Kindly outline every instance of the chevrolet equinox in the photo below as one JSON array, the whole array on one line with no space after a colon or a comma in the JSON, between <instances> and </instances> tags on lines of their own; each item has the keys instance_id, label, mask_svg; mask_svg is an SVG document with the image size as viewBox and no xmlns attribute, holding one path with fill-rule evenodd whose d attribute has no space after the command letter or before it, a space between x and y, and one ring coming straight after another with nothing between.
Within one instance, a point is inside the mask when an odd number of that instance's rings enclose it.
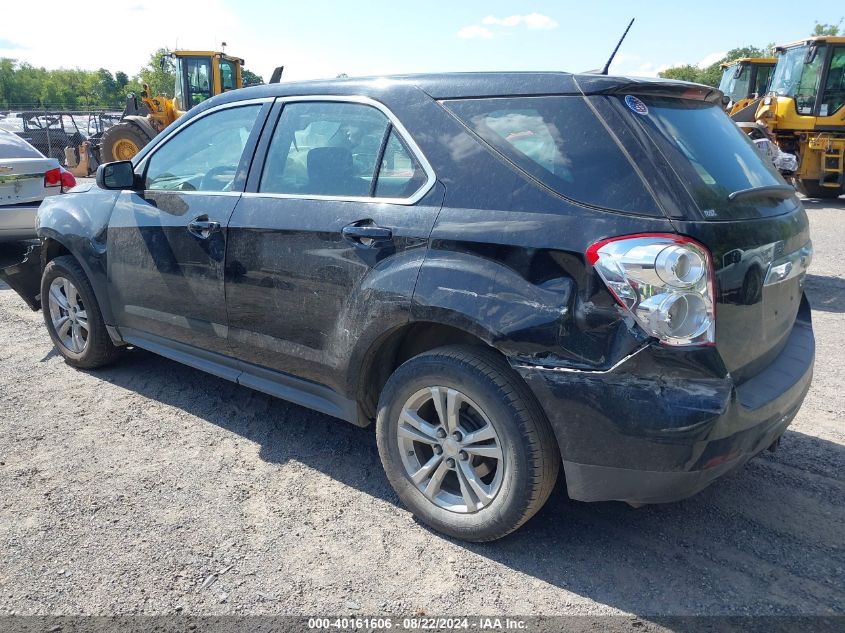
<instances>
[{"instance_id":1,"label":"chevrolet equinox","mask_svg":"<svg viewBox=\"0 0 845 633\"><path fill-rule=\"evenodd\" d=\"M517 528L542 508L562 467L569 497L584 501L619 500L635 505L673 501L693 494L778 441L800 406L813 377L814 341L803 281L812 255L807 216L793 190L722 111L720 91L689 83L561 73L481 73L412 76L274 84L227 92L191 110L129 161L101 165L96 183L44 201L38 215L39 244L3 275L33 308L43 307L46 326L56 347L72 367L95 368L114 360L123 346L136 346L360 426L375 422L378 448L388 478L402 502L422 521L449 535L472 541L496 540Z\"/></svg>"}]
</instances>

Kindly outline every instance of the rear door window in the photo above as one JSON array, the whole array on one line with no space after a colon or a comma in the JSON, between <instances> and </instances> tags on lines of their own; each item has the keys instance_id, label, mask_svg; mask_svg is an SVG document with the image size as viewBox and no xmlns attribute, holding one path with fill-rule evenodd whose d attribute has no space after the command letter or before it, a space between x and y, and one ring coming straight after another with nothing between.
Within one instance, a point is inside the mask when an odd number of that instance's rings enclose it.
<instances>
[{"instance_id":1,"label":"rear door window","mask_svg":"<svg viewBox=\"0 0 845 633\"><path fill-rule=\"evenodd\" d=\"M721 220L746 219L778 215L794 208L795 201L760 197L742 198L731 201L727 198L732 192L766 186L785 184L770 159L759 151L717 104L692 100L643 96L642 100L647 106L644 112L633 112L620 103L636 124L644 126L646 130L693 198L706 219Z\"/></svg>"},{"instance_id":2,"label":"rear door window","mask_svg":"<svg viewBox=\"0 0 845 633\"><path fill-rule=\"evenodd\" d=\"M381 162L374 196L381 198L407 198L416 192L427 181L427 176L422 167L405 145L394 128L390 133Z\"/></svg>"},{"instance_id":3,"label":"rear door window","mask_svg":"<svg viewBox=\"0 0 845 633\"><path fill-rule=\"evenodd\" d=\"M660 215L660 211L638 173L621 148L581 96L545 96L541 97L495 98L444 101L444 106L455 115L497 152L518 168L555 192L571 200L597 207L639 214Z\"/></svg>"},{"instance_id":4,"label":"rear door window","mask_svg":"<svg viewBox=\"0 0 845 633\"><path fill-rule=\"evenodd\" d=\"M259 188L260 192L291 194L354 197L368 197L372 187L379 155L389 123L387 117L375 108L362 104L334 102L295 102L285 106L272 137Z\"/></svg>"}]
</instances>

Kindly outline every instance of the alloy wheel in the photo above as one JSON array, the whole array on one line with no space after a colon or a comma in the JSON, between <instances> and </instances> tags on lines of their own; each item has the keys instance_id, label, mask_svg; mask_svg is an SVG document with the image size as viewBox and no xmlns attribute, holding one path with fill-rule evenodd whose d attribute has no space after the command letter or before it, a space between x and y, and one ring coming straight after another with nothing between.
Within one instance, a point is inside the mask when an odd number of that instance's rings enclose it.
<instances>
[{"instance_id":1,"label":"alloy wheel","mask_svg":"<svg viewBox=\"0 0 845 633\"><path fill-rule=\"evenodd\" d=\"M89 332L88 315L81 296L75 286L69 279L59 276L52 281L49 291L48 302L52 325L57 336L62 345L75 354L83 354L88 344Z\"/></svg>"},{"instance_id":2,"label":"alloy wheel","mask_svg":"<svg viewBox=\"0 0 845 633\"><path fill-rule=\"evenodd\" d=\"M412 483L432 502L440 508L459 513L477 512L491 503L501 488L505 465L501 442L494 426L482 409L465 394L456 389L442 386L436 386L420 390L411 396L403 406L397 426L397 439L406 473Z\"/></svg>"}]
</instances>

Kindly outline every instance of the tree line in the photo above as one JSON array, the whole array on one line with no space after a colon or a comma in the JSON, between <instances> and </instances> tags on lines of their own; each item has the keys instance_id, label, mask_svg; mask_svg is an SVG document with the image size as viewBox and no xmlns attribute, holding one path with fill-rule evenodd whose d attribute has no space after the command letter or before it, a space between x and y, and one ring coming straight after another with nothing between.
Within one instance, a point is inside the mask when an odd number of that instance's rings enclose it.
<instances>
[{"instance_id":1,"label":"tree line","mask_svg":"<svg viewBox=\"0 0 845 633\"><path fill-rule=\"evenodd\" d=\"M751 57L768 57L774 54L774 44L770 44L765 47L757 47L752 45L733 49L727 52L723 58L705 67L689 64L675 66L659 73L659 77L693 82L718 87L722 73L720 65L740 58ZM843 19L835 24L830 24L815 22L811 36L834 36L839 35Z\"/></svg>"},{"instance_id":2,"label":"tree line","mask_svg":"<svg viewBox=\"0 0 845 633\"><path fill-rule=\"evenodd\" d=\"M151 55L148 63L132 77L122 71L112 72L104 68L96 70L68 69L49 70L10 58L0 58L0 109L7 110L42 109L67 109L71 110L104 109L122 109L129 93L141 93L143 83L149 84L153 94L172 97L175 81L175 68L168 49L160 48ZM263 83L263 78L248 70L242 69L244 85Z\"/></svg>"}]
</instances>

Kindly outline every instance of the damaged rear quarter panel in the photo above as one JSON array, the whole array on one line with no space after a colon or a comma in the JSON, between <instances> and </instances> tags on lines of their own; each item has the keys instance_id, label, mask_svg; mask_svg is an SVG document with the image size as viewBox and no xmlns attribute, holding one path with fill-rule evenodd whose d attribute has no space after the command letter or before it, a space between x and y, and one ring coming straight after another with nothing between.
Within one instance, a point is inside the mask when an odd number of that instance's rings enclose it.
<instances>
[{"instance_id":1,"label":"damaged rear quarter panel","mask_svg":"<svg viewBox=\"0 0 845 633\"><path fill-rule=\"evenodd\" d=\"M437 322L467 330L515 361L583 369L608 368L641 345L646 337L621 310L585 261L583 253L591 243L618 231L624 233L628 222L633 233L646 222L656 231L670 230L667 220L615 217L605 230L601 212L554 205L556 201L546 201L537 208L556 206L561 211L494 211L444 207L432 234L430 250L419 275L412 313L414 320ZM597 214L589 223L584 221L583 213Z\"/></svg>"}]
</instances>

